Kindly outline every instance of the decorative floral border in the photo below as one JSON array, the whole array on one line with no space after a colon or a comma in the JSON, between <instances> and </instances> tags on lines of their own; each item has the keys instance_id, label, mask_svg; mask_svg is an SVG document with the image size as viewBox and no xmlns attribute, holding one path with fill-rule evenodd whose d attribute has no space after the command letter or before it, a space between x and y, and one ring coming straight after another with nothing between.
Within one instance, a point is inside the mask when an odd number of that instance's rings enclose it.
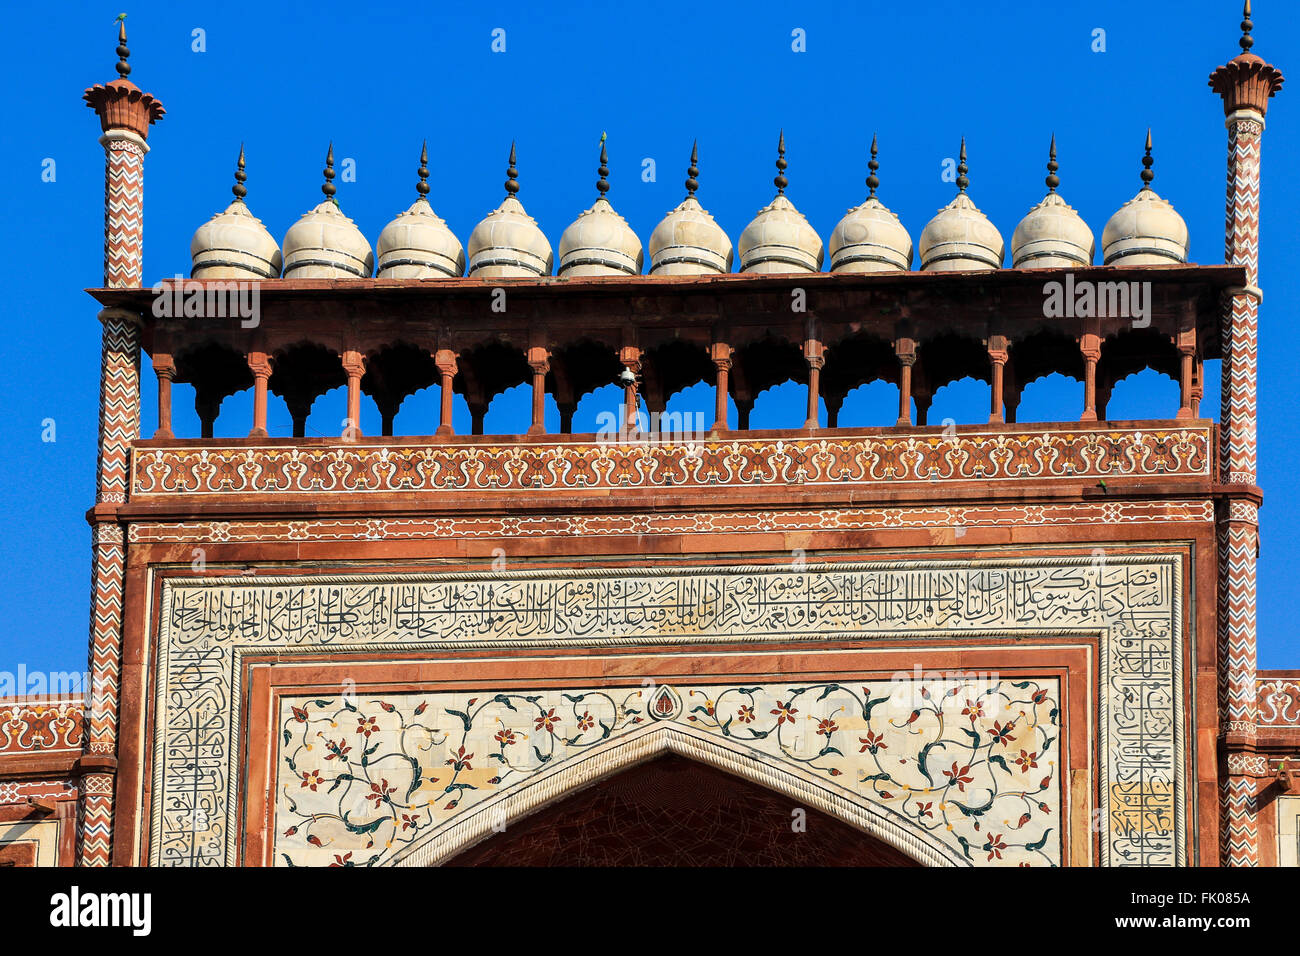
<instances>
[{"instance_id":1,"label":"decorative floral border","mask_svg":"<svg viewBox=\"0 0 1300 956\"><path fill-rule=\"evenodd\" d=\"M699 488L847 484L897 481L945 482L1002 479L1069 479L1141 476L1209 476L1212 443L1209 425L1144 430L1091 428L1033 432L994 431L977 433L826 438L705 440L685 443L604 443L438 444L200 447L138 447L132 450L131 498L171 495L386 493L407 491L474 492L652 488Z\"/></svg>"}]
</instances>

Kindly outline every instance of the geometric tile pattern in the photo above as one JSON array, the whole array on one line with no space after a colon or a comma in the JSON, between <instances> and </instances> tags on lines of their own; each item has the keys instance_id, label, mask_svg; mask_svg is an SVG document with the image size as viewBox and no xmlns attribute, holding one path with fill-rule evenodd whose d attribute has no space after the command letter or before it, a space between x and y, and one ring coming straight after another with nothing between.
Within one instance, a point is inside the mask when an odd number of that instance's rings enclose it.
<instances>
[{"instance_id":1,"label":"geometric tile pattern","mask_svg":"<svg viewBox=\"0 0 1300 956\"><path fill-rule=\"evenodd\" d=\"M126 500L131 442L139 437L139 393L140 331L137 318L123 311L108 308L99 314L103 325L96 502L121 503ZM99 523L94 530L90 650L91 700L87 752L106 755L115 753L121 659L125 547L120 525ZM147 146L133 134L117 129L107 131L101 139L106 151L104 281L110 287L139 287L142 271L143 162ZM108 866L111 859L113 776L99 772L83 778L84 793L78 819L79 862L84 866Z\"/></svg>"},{"instance_id":2,"label":"geometric tile pattern","mask_svg":"<svg viewBox=\"0 0 1300 956\"><path fill-rule=\"evenodd\" d=\"M1207 476L1212 472L1210 426L1142 429L1064 429L1038 432L824 438L703 440L686 443L543 443L512 445L405 444L377 446L138 448L133 451L131 496L248 494L301 495L427 491L439 493L657 488L690 489L871 484L898 481L937 483L974 480L1111 478L1133 476Z\"/></svg>"},{"instance_id":3,"label":"geometric tile pattern","mask_svg":"<svg viewBox=\"0 0 1300 956\"><path fill-rule=\"evenodd\" d=\"M1259 184L1262 119L1235 112L1229 119L1225 244L1225 261L1245 268L1247 289L1225 293L1224 305L1228 320L1223 324L1220 449L1220 480L1226 483L1256 485L1258 297ZM1256 565L1258 546L1258 519L1255 504L1239 499L1230 501L1218 525L1218 635L1220 728L1235 741L1232 746L1253 747L1256 713ZM1233 866L1258 865L1258 832L1254 778L1231 773L1221 786L1221 863Z\"/></svg>"}]
</instances>

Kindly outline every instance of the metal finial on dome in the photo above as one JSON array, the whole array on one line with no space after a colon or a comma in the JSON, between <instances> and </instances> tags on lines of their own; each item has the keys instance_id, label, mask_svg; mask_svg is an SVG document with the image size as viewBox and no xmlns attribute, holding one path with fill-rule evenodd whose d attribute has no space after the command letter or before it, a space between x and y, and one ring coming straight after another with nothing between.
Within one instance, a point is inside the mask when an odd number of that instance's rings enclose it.
<instances>
[{"instance_id":1,"label":"metal finial on dome","mask_svg":"<svg viewBox=\"0 0 1300 956\"><path fill-rule=\"evenodd\" d=\"M788 185L788 181L783 172L788 168L788 164L784 157L785 153L784 133L782 128L779 136L778 151L778 158L775 164L778 170L778 174L773 181L777 189L779 195L783 195L785 189Z\"/></svg>"},{"instance_id":2,"label":"metal finial on dome","mask_svg":"<svg viewBox=\"0 0 1300 956\"><path fill-rule=\"evenodd\" d=\"M601 147L600 158L600 165L598 169L599 178L597 184L597 188L601 198L604 198L610 187L608 179L609 171L607 164L608 160L606 144L606 133L602 131L600 142Z\"/></svg>"},{"instance_id":3,"label":"metal finial on dome","mask_svg":"<svg viewBox=\"0 0 1300 956\"><path fill-rule=\"evenodd\" d=\"M507 198L514 196L519 190L520 186L517 180L518 171L516 167L516 145L513 140L508 160L507 179L505 183L505 187L507 194Z\"/></svg>"},{"instance_id":4,"label":"metal finial on dome","mask_svg":"<svg viewBox=\"0 0 1300 956\"><path fill-rule=\"evenodd\" d=\"M234 176L236 183L232 188L232 192L238 200L242 201L247 193L247 188L242 184L246 181L245 164L245 154L244 145L242 142L237 162L237 168Z\"/></svg>"},{"instance_id":5,"label":"metal finial on dome","mask_svg":"<svg viewBox=\"0 0 1300 956\"><path fill-rule=\"evenodd\" d=\"M698 139L693 144L689 167L688 168L688 177L685 182L685 186L689 197L693 197L698 187L698 176L700 172L698 168Z\"/></svg>"},{"instance_id":6,"label":"metal finial on dome","mask_svg":"<svg viewBox=\"0 0 1300 956\"><path fill-rule=\"evenodd\" d=\"M121 79L126 79L131 70L128 60L130 53L127 43L127 37L125 26L126 13L120 13L116 19L119 23L118 45L115 51L119 57L119 61L116 65L116 70Z\"/></svg>"},{"instance_id":7,"label":"metal finial on dome","mask_svg":"<svg viewBox=\"0 0 1300 956\"><path fill-rule=\"evenodd\" d=\"M1151 154L1152 148L1152 139L1150 127L1148 129L1145 144L1145 154L1142 161L1144 168L1141 173L1141 178L1144 184L1143 190L1151 190L1150 185L1154 178L1154 174L1151 169L1153 163L1153 159Z\"/></svg>"},{"instance_id":8,"label":"metal finial on dome","mask_svg":"<svg viewBox=\"0 0 1300 956\"><path fill-rule=\"evenodd\" d=\"M419 181L416 186L417 192L421 198L426 197L430 190L427 180L429 175L429 171L427 167L427 139L422 145L422 149L420 159L420 165L417 171L419 177Z\"/></svg>"},{"instance_id":9,"label":"metal finial on dome","mask_svg":"<svg viewBox=\"0 0 1300 956\"><path fill-rule=\"evenodd\" d=\"M1243 34L1239 41L1239 45L1244 53L1249 52L1254 42L1250 34L1253 28L1253 24L1251 20L1251 7L1250 0L1245 0L1243 11L1243 19L1241 23L1241 27Z\"/></svg>"},{"instance_id":10,"label":"metal finial on dome","mask_svg":"<svg viewBox=\"0 0 1300 956\"><path fill-rule=\"evenodd\" d=\"M878 153L877 138L874 133L870 149L870 159L868 163L869 170L869 174L865 182L869 190L869 194L868 198L873 198L879 185L879 180L876 175L879 165L876 157Z\"/></svg>"},{"instance_id":11,"label":"metal finial on dome","mask_svg":"<svg viewBox=\"0 0 1300 956\"><path fill-rule=\"evenodd\" d=\"M1056 147L1054 134L1053 132L1049 152L1049 160L1047 164L1048 174L1045 180L1050 192L1054 192L1060 183L1060 178L1055 174L1059 166L1056 160Z\"/></svg>"},{"instance_id":12,"label":"metal finial on dome","mask_svg":"<svg viewBox=\"0 0 1300 956\"><path fill-rule=\"evenodd\" d=\"M333 150L331 141L327 154L326 165L324 171L324 177L325 181L321 188L327 199L334 201L334 196L336 192L336 188L331 181L335 178Z\"/></svg>"},{"instance_id":13,"label":"metal finial on dome","mask_svg":"<svg viewBox=\"0 0 1300 956\"><path fill-rule=\"evenodd\" d=\"M961 140L959 155L959 163L957 169L958 175L955 181L960 193L964 193L969 184L969 180L966 175L968 171L968 167L966 163L966 151L964 135Z\"/></svg>"}]
</instances>

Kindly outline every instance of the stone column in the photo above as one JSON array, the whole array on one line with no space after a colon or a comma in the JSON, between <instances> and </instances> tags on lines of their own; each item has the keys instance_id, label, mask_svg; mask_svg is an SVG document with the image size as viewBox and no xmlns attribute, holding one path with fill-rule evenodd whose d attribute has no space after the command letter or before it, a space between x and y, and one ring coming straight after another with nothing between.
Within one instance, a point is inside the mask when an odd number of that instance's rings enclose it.
<instances>
[{"instance_id":1,"label":"stone column","mask_svg":"<svg viewBox=\"0 0 1300 956\"><path fill-rule=\"evenodd\" d=\"M550 369L549 352L542 346L529 347L527 359L532 373L532 408L531 423L527 431L529 435L545 435L545 378Z\"/></svg>"},{"instance_id":2,"label":"stone column","mask_svg":"<svg viewBox=\"0 0 1300 956\"><path fill-rule=\"evenodd\" d=\"M158 394L158 425L153 438L167 440L174 438L172 427L172 384L176 373L176 369L172 356L164 353L155 353L151 359L157 380Z\"/></svg>"},{"instance_id":3,"label":"stone column","mask_svg":"<svg viewBox=\"0 0 1300 956\"><path fill-rule=\"evenodd\" d=\"M639 412L636 378L640 374L641 364L641 350L635 346L628 345L621 348L620 353L620 359L626 370L632 373L633 378L630 384L624 384L624 411L625 421L624 430L627 435L636 434L639 430L638 424Z\"/></svg>"},{"instance_id":4,"label":"stone column","mask_svg":"<svg viewBox=\"0 0 1300 956\"><path fill-rule=\"evenodd\" d=\"M343 436L345 440L354 440L362 436L360 425L361 379L365 372L365 358L359 351L345 350L342 355L342 364L347 377L347 409Z\"/></svg>"},{"instance_id":5,"label":"stone column","mask_svg":"<svg viewBox=\"0 0 1300 956\"><path fill-rule=\"evenodd\" d=\"M268 438L267 422L268 382L273 369L265 352L250 352L247 357L247 363L254 379L253 424L248 437L253 438Z\"/></svg>"},{"instance_id":6,"label":"stone column","mask_svg":"<svg viewBox=\"0 0 1300 956\"><path fill-rule=\"evenodd\" d=\"M1004 405L1004 371L1008 356L1006 337L999 335L993 335L989 337L987 349L991 364L991 410L988 423L1005 423Z\"/></svg>"},{"instance_id":7,"label":"stone column","mask_svg":"<svg viewBox=\"0 0 1300 956\"><path fill-rule=\"evenodd\" d=\"M732 363L732 351L729 345L721 342L713 342L710 349L710 356L715 368L715 421L712 426L712 431L723 432L728 431L727 420L728 378Z\"/></svg>"},{"instance_id":8,"label":"stone column","mask_svg":"<svg viewBox=\"0 0 1300 956\"><path fill-rule=\"evenodd\" d=\"M1225 261L1245 268L1245 285L1224 291L1222 333L1222 393L1219 480L1235 490L1220 500L1218 519L1218 694L1221 753L1220 800L1220 863L1231 866L1258 865L1257 793L1267 770L1265 757L1256 753L1256 574L1259 492L1256 475L1256 369L1258 309L1262 296L1258 283L1260 147L1268 101L1283 85L1281 72L1249 52L1253 42L1247 2L1240 55L1210 74L1210 87L1223 98L1228 136Z\"/></svg>"},{"instance_id":9,"label":"stone column","mask_svg":"<svg viewBox=\"0 0 1300 956\"><path fill-rule=\"evenodd\" d=\"M894 346L900 365L899 404L899 413L896 423L898 427L911 427L912 375L916 359L915 342L910 338L904 337L896 340Z\"/></svg>"},{"instance_id":10,"label":"stone column","mask_svg":"<svg viewBox=\"0 0 1300 956\"><path fill-rule=\"evenodd\" d=\"M825 362L823 344L814 338L807 338L804 344L804 354L809 367L807 414L804 426L804 430L815 430L819 428L820 392L820 374Z\"/></svg>"},{"instance_id":11,"label":"stone column","mask_svg":"<svg viewBox=\"0 0 1300 956\"><path fill-rule=\"evenodd\" d=\"M1097 367L1100 357L1101 340L1099 335L1085 332L1080 338L1080 349L1085 365L1084 388L1084 408L1080 420L1085 422L1098 420L1097 403Z\"/></svg>"},{"instance_id":12,"label":"stone column","mask_svg":"<svg viewBox=\"0 0 1300 956\"><path fill-rule=\"evenodd\" d=\"M440 422L435 434L439 436L449 436L454 434L453 420L453 380L458 371L458 366L455 352L448 349L440 349L435 352L435 364L440 376Z\"/></svg>"}]
</instances>

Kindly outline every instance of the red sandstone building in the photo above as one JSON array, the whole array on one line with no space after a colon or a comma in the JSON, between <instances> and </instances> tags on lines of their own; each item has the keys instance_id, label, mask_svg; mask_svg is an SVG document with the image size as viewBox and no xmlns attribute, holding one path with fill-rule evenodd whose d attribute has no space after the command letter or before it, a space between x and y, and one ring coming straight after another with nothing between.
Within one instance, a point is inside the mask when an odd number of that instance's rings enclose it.
<instances>
[{"instance_id":1,"label":"red sandstone building","mask_svg":"<svg viewBox=\"0 0 1300 956\"><path fill-rule=\"evenodd\" d=\"M874 147L869 196L832 233L827 273L820 239L785 195L784 156L778 160L777 196L740 237L737 274L730 241L697 202L694 156L685 200L654 232L647 275L640 242L607 201L603 152L600 199L565 233L558 260L521 204L513 150L504 201L462 246L430 209L422 161L418 199L371 247L332 200L332 154L321 202L277 245L244 203L242 154L234 203L195 234L193 283L140 284L145 143L164 107L129 81L123 28L118 79L86 90L107 150L104 287L92 290L104 326L89 700L0 701L0 861L31 865L414 865L434 863L851 863L1074 866L1295 865L1300 796L1300 673L1255 670L1257 248L1261 135L1282 74L1253 53L1247 21L1239 54L1209 77L1224 104L1229 145L1225 264L1186 263L1186 225L1151 188L1149 139L1139 193L1107 225L1097 266L1091 231L1058 195L1053 151L1047 194L1015 232L1007 269L1001 237L967 195L964 145L956 198L921 233L915 272L911 239L877 197ZM716 420L700 434L668 434L644 422L607 435L569 433L578 399L620 381L629 422L700 380L716 387ZM1110 422L1105 407L1113 383L1147 366L1180 382L1180 406L1161 421ZM1085 381L1085 404L1075 422L1015 425L1020 389L1053 370ZM992 384L987 426L927 425L930 396L966 374ZM838 428L837 411L851 389L879 378L899 386L900 416L892 428ZM754 396L790 378L808 387L809 419L800 430L748 430ZM521 382L533 387L533 426L516 437L480 435L490 399ZM424 436L390 435L401 401L431 384L441 387L441 421ZM347 386L346 424L339 439L302 437L312 403L339 384ZM252 387L255 413L246 440L212 439L211 423L224 396ZM194 385L204 436L179 438L171 430L171 383ZM158 433L140 435L141 349L157 372ZM1223 360L1220 423L1200 416L1203 361ZM296 435L268 435L268 392L288 403ZM380 407L384 435L362 435L357 426L363 394ZM453 432L453 397L468 402L473 434ZM1120 306L1119 293L1145 288L1144 315ZM545 433L546 396L560 406L561 434ZM256 323L238 309L256 288Z\"/></svg>"}]
</instances>

